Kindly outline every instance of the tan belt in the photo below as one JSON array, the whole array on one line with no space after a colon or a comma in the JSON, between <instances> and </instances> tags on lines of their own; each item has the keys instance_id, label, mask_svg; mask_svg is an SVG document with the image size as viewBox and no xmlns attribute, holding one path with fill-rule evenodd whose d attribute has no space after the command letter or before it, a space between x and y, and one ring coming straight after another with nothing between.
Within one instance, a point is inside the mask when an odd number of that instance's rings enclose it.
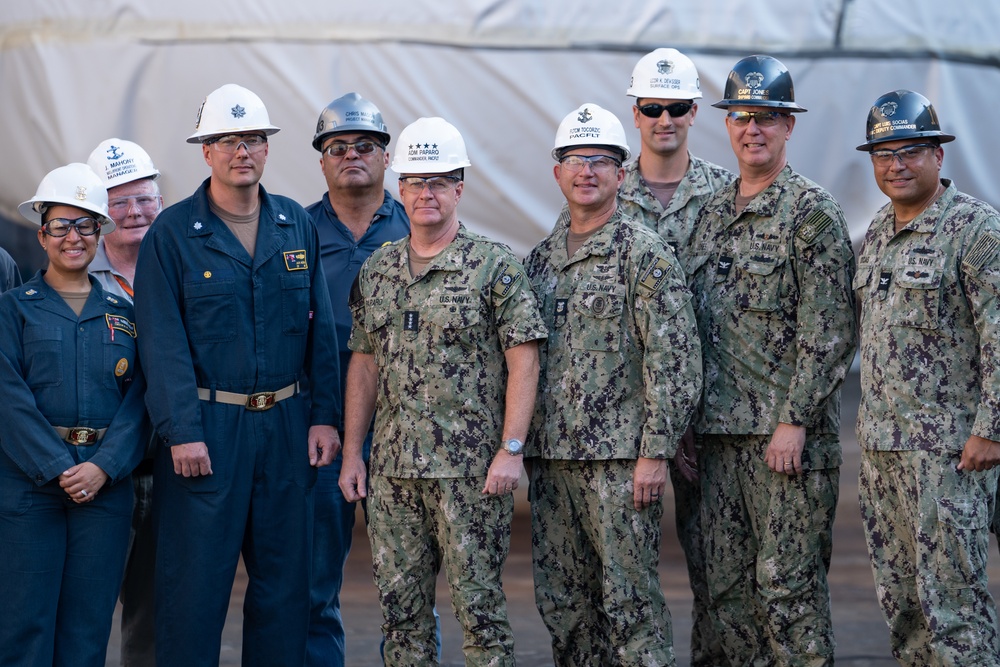
<instances>
[{"instance_id":1,"label":"tan belt","mask_svg":"<svg viewBox=\"0 0 1000 667\"><path fill-rule=\"evenodd\" d=\"M55 432L66 442L72 445L79 446L85 446L94 444L103 437L107 430L107 428L96 429L88 427L66 427L54 426Z\"/></svg>"},{"instance_id":2,"label":"tan belt","mask_svg":"<svg viewBox=\"0 0 1000 667\"><path fill-rule=\"evenodd\" d=\"M278 402L296 395L300 390L297 382L273 392L259 392L252 394L244 394L217 390L213 393L209 388L197 388L199 400L210 401L233 405L241 405L251 411L265 411L270 409Z\"/></svg>"}]
</instances>

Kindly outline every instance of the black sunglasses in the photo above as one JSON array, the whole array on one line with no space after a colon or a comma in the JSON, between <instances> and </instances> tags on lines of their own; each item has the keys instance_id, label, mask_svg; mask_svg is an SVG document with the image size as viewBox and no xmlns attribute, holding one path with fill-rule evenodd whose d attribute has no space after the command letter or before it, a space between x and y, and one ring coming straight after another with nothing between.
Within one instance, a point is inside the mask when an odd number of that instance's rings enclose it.
<instances>
[{"instance_id":1,"label":"black sunglasses","mask_svg":"<svg viewBox=\"0 0 1000 667\"><path fill-rule=\"evenodd\" d=\"M671 118L677 118L685 115L693 108L693 103L683 102L677 102L671 104L665 105L654 103L645 104L637 107L641 114L650 118L660 118L665 109Z\"/></svg>"}]
</instances>

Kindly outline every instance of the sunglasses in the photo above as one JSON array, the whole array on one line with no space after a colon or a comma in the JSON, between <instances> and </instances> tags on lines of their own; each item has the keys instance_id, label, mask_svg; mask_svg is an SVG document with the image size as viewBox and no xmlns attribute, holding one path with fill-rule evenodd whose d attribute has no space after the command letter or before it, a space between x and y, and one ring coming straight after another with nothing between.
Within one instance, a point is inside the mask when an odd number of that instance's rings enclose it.
<instances>
[{"instance_id":1,"label":"sunglasses","mask_svg":"<svg viewBox=\"0 0 1000 667\"><path fill-rule=\"evenodd\" d=\"M694 107L693 103L683 102L678 102L666 105L655 103L645 104L637 107L640 113L645 116L651 118L660 118L665 110L671 118L677 118L685 115Z\"/></svg>"},{"instance_id":2,"label":"sunglasses","mask_svg":"<svg viewBox=\"0 0 1000 667\"><path fill-rule=\"evenodd\" d=\"M750 120L754 120L758 127L771 127L776 125L780 119L788 116L788 114L775 111L758 111L754 112L740 111L733 111L726 114L733 124L739 126L745 126L749 124Z\"/></svg>"},{"instance_id":3,"label":"sunglasses","mask_svg":"<svg viewBox=\"0 0 1000 667\"><path fill-rule=\"evenodd\" d=\"M352 147L354 148L358 155L365 155L373 153L378 148L382 146L370 140L362 140L353 143L341 142L336 142L332 143L323 150L324 153L332 157L342 157L346 155Z\"/></svg>"}]
</instances>

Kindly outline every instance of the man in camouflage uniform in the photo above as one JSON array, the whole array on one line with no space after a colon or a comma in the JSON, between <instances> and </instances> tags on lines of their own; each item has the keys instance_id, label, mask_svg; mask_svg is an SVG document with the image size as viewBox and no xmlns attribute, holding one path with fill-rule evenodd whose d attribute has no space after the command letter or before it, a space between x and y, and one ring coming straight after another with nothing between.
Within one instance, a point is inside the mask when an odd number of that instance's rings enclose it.
<instances>
[{"instance_id":1,"label":"man in camouflage uniform","mask_svg":"<svg viewBox=\"0 0 1000 667\"><path fill-rule=\"evenodd\" d=\"M400 196L411 222L411 235L379 250L364 264L350 296L354 322L346 395L345 445L340 485L349 502L367 496L362 447L377 402L376 423L370 462L369 533L384 622L386 665L437 665L433 610L436 578L443 560L456 615L463 628L466 665L501 667L514 666L513 641L500 577L509 548L513 495L522 471L522 444L531 418L538 377L538 342L547 334L522 267L508 248L468 231L458 222L457 205L462 193L464 167L469 165L464 142L455 128L440 118L422 118L402 130L392 166L400 175Z\"/></svg>"},{"instance_id":2,"label":"man in camouflage uniform","mask_svg":"<svg viewBox=\"0 0 1000 667\"><path fill-rule=\"evenodd\" d=\"M617 206L617 191L625 174L620 164L630 156L622 125L614 115L594 104L584 104L565 118L556 133L554 174L568 204L554 232L531 251L525 265L551 335L543 346L540 396L529 443L536 604L552 637L553 659L558 667L590 665L675 665L671 621L657 572L667 459L673 456L702 389L700 348L688 291L674 254L654 232L624 216Z\"/></svg>"},{"instance_id":3,"label":"man in camouflage uniform","mask_svg":"<svg viewBox=\"0 0 1000 667\"><path fill-rule=\"evenodd\" d=\"M857 428L863 453L859 486L862 512L879 600L889 626L893 653L901 665L999 665L996 607L987 588L988 525L994 509L1000 448L1000 379L997 344L1000 337L1000 214L992 207L958 191L952 181L940 178L944 144L956 137L941 132L936 113L924 95L898 89L879 98L868 113L867 142L858 148L871 154L876 183L891 201L877 213L866 235L854 284L861 307L861 369L862 395Z\"/></svg>"},{"instance_id":4,"label":"man in camouflage uniform","mask_svg":"<svg viewBox=\"0 0 1000 667\"><path fill-rule=\"evenodd\" d=\"M739 179L718 192L703 208L692 237L691 283L704 354L705 391L694 429L703 440L700 459L710 610L730 665L833 665L834 645L827 577L842 455L839 439L840 387L856 350L856 323L850 281L855 265L842 209L826 191L789 168L786 159L786 145L796 121L791 112L806 111L795 103L790 75L780 62L767 56L752 56L738 62L728 77L724 99L713 106L727 109L726 126L739 166Z\"/></svg>"},{"instance_id":5,"label":"man in camouflage uniform","mask_svg":"<svg viewBox=\"0 0 1000 667\"><path fill-rule=\"evenodd\" d=\"M713 193L732 182L734 175L726 169L691 155L688 149L688 134L698 110L697 100L702 97L698 73L692 61L676 49L660 48L641 58L634 68L627 94L636 98L632 111L635 126L639 131L642 147L639 157L625 168L625 179L619 191L619 205L624 214L655 230L673 249L683 267L687 258L689 239L699 212ZM674 494L676 531L685 556L693 598L691 644L691 667L725 667L727 662L707 611L708 595L700 518L701 492L698 477L693 435L689 428L682 441L678 463L667 461Z\"/></svg>"}]
</instances>

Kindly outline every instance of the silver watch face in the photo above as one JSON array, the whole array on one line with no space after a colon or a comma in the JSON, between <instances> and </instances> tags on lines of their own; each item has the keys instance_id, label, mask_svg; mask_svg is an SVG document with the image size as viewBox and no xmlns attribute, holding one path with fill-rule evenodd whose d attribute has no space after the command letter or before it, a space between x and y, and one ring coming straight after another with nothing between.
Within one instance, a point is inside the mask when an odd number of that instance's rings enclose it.
<instances>
[{"instance_id":1,"label":"silver watch face","mask_svg":"<svg viewBox=\"0 0 1000 667\"><path fill-rule=\"evenodd\" d=\"M523 448L523 444L520 440L516 439L511 439L504 442L504 448L511 454L518 454L522 452Z\"/></svg>"}]
</instances>

